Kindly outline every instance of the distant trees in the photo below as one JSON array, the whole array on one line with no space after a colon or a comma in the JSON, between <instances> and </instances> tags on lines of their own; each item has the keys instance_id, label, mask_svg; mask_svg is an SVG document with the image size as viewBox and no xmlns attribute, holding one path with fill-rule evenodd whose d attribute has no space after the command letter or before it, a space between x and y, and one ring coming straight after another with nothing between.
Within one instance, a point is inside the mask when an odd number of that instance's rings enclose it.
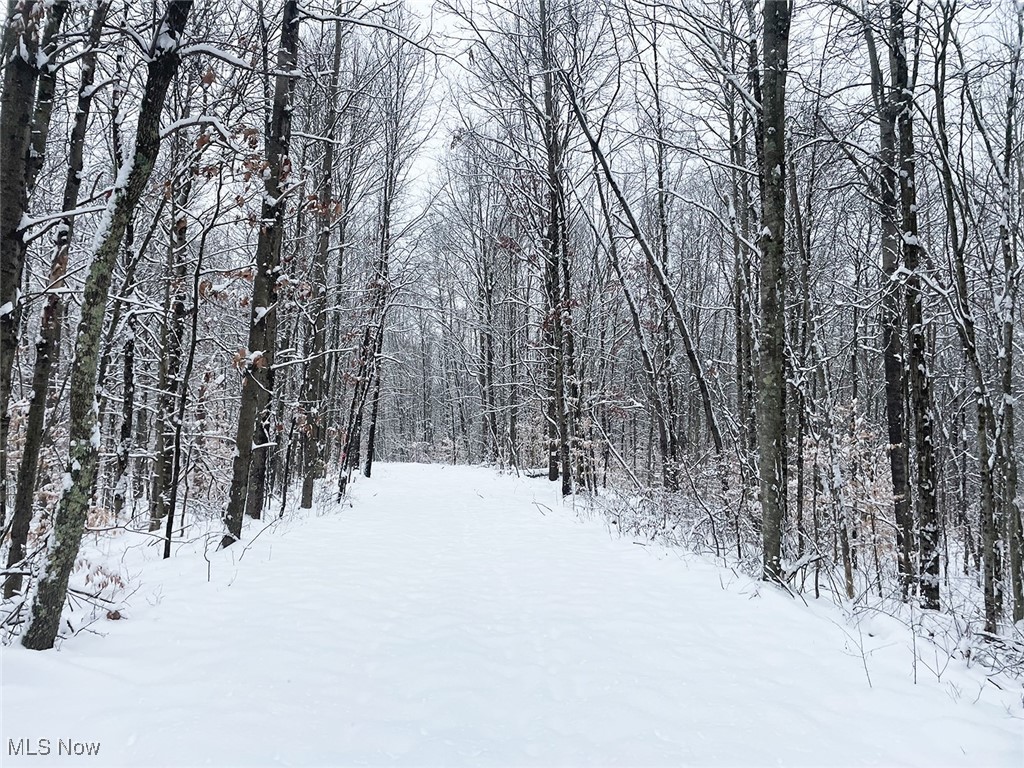
<instances>
[{"instance_id":1,"label":"distant trees","mask_svg":"<svg viewBox=\"0 0 1024 768\"><path fill-rule=\"evenodd\" d=\"M926 125L933 148L926 156L934 169L940 198L938 231L946 269L932 268L930 276L937 303L944 304L962 351L975 408L978 479L980 486L979 520L980 540L973 545L982 564L985 628L995 632L1008 580L1014 621L1024 618L1024 583L1021 578L1021 513L1018 496L1014 401L1015 366L1013 349L1018 320L1020 209L1013 201L1020 183L1020 85L1024 36L1024 9L1018 7L1002 21L1002 31L995 65L984 77L953 79L951 72L966 65L960 4L941 2L936 7L937 15L929 36L933 64L931 85L936 95L934 111ZM937 547L930 541L927 561L929 582L939 574ZM985 149L977 160L965 146L974 135ZM941 518L935 517L931 524L941 528ZM1012 181L1013 168L1017 168L1017 182ZM987 242L999 245L990 251Z\"/></svg>"},{"instance_id":2,"label":"distant trees","mask_svg":"<svg viewBox=\"0 0 1024 768\"><path fill-rule=\"evenodd\" d=\"M472 130L473 147L484 148L495 161L509 165L507 197L511 216L520 220L515 236L499 232L486 232L480 247L487 248L490 239L503 258L511 245L527 259L543 301L530 323L537 323L537 349L544 354L542 377L545 382L542 417L547 449L547 475L550 480L559 481L563 495L592 483L591 452L587 445L586 421L589 417L579 364L577 331L574 324L577 235L572 224L578 204L572 193L579 170L570 159L573 139L565 90L557 72L559 62L570 61L573 67L586 66L586 51L579 47L595 24L593 8L543 0L535 5L523 2L502 10L489 8L487 21L465 5L447 6L465 27L480 65L474 73L481 85L475 107L493 120L496 132ZM486 401L490 396L485 359L492 354L490 333L482 335L485 369L481 390ZM484 276L482 301L488 302L488 276ZM479 255L487 261L487 249Z\"/></svg>"},{"instance_id":3,"label":"distant trees","mask_svg":"<svg viewBox=\"0 0 1024 768\"><path fill-rule=\"evenodd\" d=\"M618 372L623 391L643 393L645 417L638 422L638 400L618 411L616 386L602 378L590 423L613 426L587 447L595 454L625 456L621 469L632 472L644 450L646 478L660 465L664 488L678 488L671 465L679 461L682 478L702 463L701 444L734 453L724 491L740 508L733 522L742 558L747 532L759 532L763 576L787 582L813 568L816 585L824 562L838 564L846 597L854 598L869 564L878 589L894 567L906 598L938 609L951 532L984 563L990 632L998 584L1021 581L1013 573L997 576L1002 556L1015 557L1019 510L1001 511L999 498L1016 485L1014 465L1001 474L989 469L1004 450L992 441L1008 434L990 418L977 432L980 460L965 474L967 444L941 423L943 410L961 408L957 386L977 386L978 378L938 391L951 371L944 333L964 335L981 272L967 269L960 281L940 276L937 246L964 239L962 221L984 221L985 214L965 211L981 187L972 170L958 182L947 180L973 162L941 137L973 135L989 147L976 123L994 112L978 105L976 80L941 77L929 91L917 83L931 61L939 72L955 47L963 68L966 9L954 3L910 4L901 0L861 9L836 2L832 25L814 9L790 19L789 3L723 2L703 6L641 9L620 3L588 3L563 17L546 2L478 14L452 5L468 48L475 109L465 106L453 144L465 144L467 123L496 159L511 149L510 166L530 156L522 134L502 133L515 104L524 103L542 114L545 93L558 92L570 113L556 166L581 205L572 213L607 259L597 274L580 268L581 229L570 225L572 277L579 295L611 273L622 311L616 346L596 344L597 327L573 324L576 369ZM516 68L526 30L543 30L547 18L552 39L573 41L548 63L559 75L553 91ZM999 71L1002 90L1016 88L1012 14L1003 14L1007 63L985 71L985 83ZM962 370L1003 375L1010 353L993 351ZM439 392L453 437L465 420L461 395ZM1019 117L1013 92L1000 110L1004 135L1018 135ZM752 514L746 468L759 462L761 511ZM673 359L685 352L693 389L676 391ZM694 248L717 266L710 283L684 258ZM789 25L817 26L817 34L787 49ZM970 521L947 505L976 488ZM1013 243L993 221L974 242ZM489 409L485 351L476 389L484 413ZM548 444L558 446L558 402L547 418ZM878 507L884 475L892 480L889 513ZM704 438L692 429L695 402L707 417ZM1013 256L992 262L992 270L1014 276ZM954 102L961 105L959 128L946 115ZM467 306L467 317L486 324L487 313ZM1016 324L1013 320L991 335L1004 340ZM489 184L508 189L511 183L491 173ZM480 95L492 91L509 96L497 103ZM964 83L960 96L950 96L949 82ZM812 72L794 85L786 72ZM531 50L544 57L543 33ZM1000 295L1016 296L1011 277ZM877 151L866 152L873 125ZM498 29L517 37L510 49ZM946 204L930 191L946 187ZM942 23L923 20L941 10ZM702 485L704 497L723 490ZM549 378L548 393L564 392ZM593 162L598 174L578 173Z\"/></svg>"},{"instance_id":4,"label":"distant trees","mask_svg":"<svg viewBox=\"0 0 1024 768\"><path fill-rule=\"evenodd\" d=\"M372 253L366 286L366 302L361 344L355 361L354 384L346 429L340 489L344 489L348 481L347 471L361 467L366 478L371 475L376 449L384 367L383 347L389 315L397 293L393 271L396 246L404 221L397 209L415 153L421 141L418 128L426 93L423 74L425 61L422 51L410 48L400 39L383 33L373 39L372 59L378 71L368 96L375 104L368 115L378 129L375 144L379 157L374 166L376 213L372 238ZM395 29L413 33L408 17L400 7L388 19Z\"/></svg>"}]
</instances>

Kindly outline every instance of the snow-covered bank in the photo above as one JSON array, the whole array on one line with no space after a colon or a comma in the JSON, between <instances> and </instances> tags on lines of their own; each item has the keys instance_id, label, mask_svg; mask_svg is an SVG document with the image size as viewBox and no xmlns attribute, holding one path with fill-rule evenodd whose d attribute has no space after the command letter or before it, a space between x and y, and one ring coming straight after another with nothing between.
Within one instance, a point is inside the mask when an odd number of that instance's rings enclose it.
<instances>
[{"instance_id":1,"label":"snow-covered bank","mask_svg":"<svg viewBox=\"0 0 1024 768\"><path fill-rule=\"evenodd\" d=\"M630 765L907 765L1024 766L1024 721L1013 694L998 692L973 670L948 666L940 681L924 672L914 686L909 635L857 636L830 605L805 605L694 557L630 543L560 507L553 484L474 468L379 464L372 480L355 483L354 505L266 530L251 546L213 554L209 580L201 554L146 564L124 620L96 625L106 636L80 634L54 653L3 648L0 766L93 764L106 766L407 765ZM97 757L58 756L58 740L101 744ZM50 739L50 756L12 755L14 747L39 748L39 739Z\"/></svg>"}]
</instances>

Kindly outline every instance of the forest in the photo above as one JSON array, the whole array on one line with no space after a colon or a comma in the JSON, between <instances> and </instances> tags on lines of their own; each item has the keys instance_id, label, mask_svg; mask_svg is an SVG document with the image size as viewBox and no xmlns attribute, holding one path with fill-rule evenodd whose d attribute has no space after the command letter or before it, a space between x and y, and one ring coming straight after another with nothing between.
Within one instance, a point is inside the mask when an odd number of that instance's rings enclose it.
<instances>
[{"instance_id":1,"label":"forest","mask_svg":"<svg viewBox=\"0 0 1024 768\"><path fill-rule=\"evenodd\" d=\"M435 0L160 0L8 0L3 32L0 119L0 621L5 643L52 649L96 573L81 551L83 539L141 531L168 558L200 529L215 531L214 548L233 548L261 521L338 503L382 462L483 465L552 482L559 492L602 507L622 532L703 551L790 594L874 606L915 622L928 615L991 662L1024 671L1024 552L1016 396L1024 378L1020 252L1024 213L1024 4L1019 0Z\"/></svg>"}]
</instances>

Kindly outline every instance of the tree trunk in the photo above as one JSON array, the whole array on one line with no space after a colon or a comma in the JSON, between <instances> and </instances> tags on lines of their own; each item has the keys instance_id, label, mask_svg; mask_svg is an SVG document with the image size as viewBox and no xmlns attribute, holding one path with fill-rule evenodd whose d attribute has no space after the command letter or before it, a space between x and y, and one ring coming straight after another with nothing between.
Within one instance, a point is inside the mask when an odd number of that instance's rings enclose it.
<instances>
[{"instance_id":1,"label":"tree trunk","mask_svg":"<svg viewBox=\"0 0 1024 768\"><path fill-rule=\"evenodd\" d=\"M324 154L320 170L319 211L319 225L316 256L314 260L312 278L314 294L310 309L313 321L311 347L308 352L309 360L305 367L301 399L306 412L306 423L302 431L303 480L300 507L306 509L312 508L314 479L321 474L325 437L324 422L325 388L323 380L326 353L328 268L333 217L333 183L338 90L341 64L343 27L340 21L335 21L333 61L330 84L328 88ZM344 240L344 224L340 237ZM345 217L348 211L342 211L340 216ZM338 15L342 10L339 3Z\"/></svg>"},{"instance_id":2,"label":"tree trunk","mask_svg":"<svg viewBox=\"0 0 1024 768\"><path fill-rule=\"evenodd\" d=\"M883 363L885 380L885 403L889 464L893 490L893 505L896 524L897 562L904 598L908 596L915 579L914 560L915 541L913 518L910 507L909 460L905 423L905 404L908 400L903 347L903 318L901 307L902 289L899 278L901 243L897 169L896 108L883 80L881 65L870 26L865 22L864 33L870 57L872 90L879 126L879 194L882 241L882 263L880 320L882 328Z\"/></svg>"},{"instance_id":3,"label":"tree trunk","mask_svg":"<svg viewBox=\"0 0 1024 768\"><path fill-rule=\"evenodd\" d=\"M126 227L144 191L158 155L160 146L160 120L167 90L179 67L179 41L192 5L191 0L171 0L153 42L146 86L141 105L133 161L118 175L128 179L115 189L108 205L109 224L98 244L86 283L75 348L75 360L70 389L70 454L64 491L54 521L54 533L47 548L47 564L39 584L22 644L28 649L41 650L53 647L59 628L69 577L78 553L94 487L98 462L99 435L95 399L97 364L105 311L113 269Z\"/></svg>"},{"instance_id":4,"label":"tree trunk","mask_svg":"<svg viewBox=\"0 0 1024 768\"><path fill-rule=\"evenodd\" d=\"M786 284L784 266L786 213L785 102L790 11L789 0L781 2L768 2L764 4L763 35L764 70L762 107L764 124L763 165L765 172L761 245L760 304L761 320L758 371L758 438L763 547L763 580L782 581L785 577L781 564L782 527L784 515L786 451L785 312Z\"/></svg>"},{"instance_id":5,"label":"tree trunk","mask_svg":"<svg viewBox=\"0 0 1024 768\"><path fill-rule=\"evenodd\" d=\"M157 444L154 459L151 501L150 530L157 531L167 514L174 460L173 449L175 429L174 422L179 396L182 349L187 311L185 289L189 214L185 209L191 197L193 171L190 166L183 169L184 179L179 178L172 182L171 232L167 255L164 318L162 333L155 427ZM177 165L184 159L176 152Z\"/></svg>"},{"instance_id":6,"label":"tree trunk","mask_svg":"<svg viewBox=\"0 0 1024 768\"><path fill-rule=\"evenodd\" d=\"M277 286L286 203L284 196L291 169L289 150L292 102L299 35L299 9L296 0L285 0L281 38L277 61L272 115L266 136L267 170L256 257L247 351L247 357L243 364L242 388L228 505L223 519L227 530L220 547L227 547L240 538L245 509L262 508L263 499L258 489L249 489L257 421L266 419L266 410L273 385L273 369L276 340L273 333L277 307ZM249 492L255 492L258 498L248 501Z\"/></svg>"},{"instance_id":7,"label":"tree trunk","mask_svg":"<svg viewBox=\"0 0 1024 768\"><path fill-rule=\"evenodd\" d=\"M14 359L17 351L22 314L21 291L26 250L24 218L27 213L31 187L41 162L32 157L34 118L44 117L46 125L39 126L44 142L52 105L52 86L49 104L44 103L35 113L37 84L42 73L52 81L52 70L48 57L54 55L52 40L68 7L66 2L55 3L49 11L51 23L46 26L42 47L39 38L39 24L45 4L39 0L9 0L3 35L3 90L0 99L0 155L3 159L3 172L0 176L0 530L6 521L7 499L7 457L10 420L8 408L12 392Z\"/></svg>"},{"instance_id":8,"label":"tree trunk","mask_svg":"<svg viewBox=\"0 0 1024 768\"><path fill-rule=\"evenodd\" d=\"M371 478L373 462L375 457L381 390L382 366L378 353L378 358L375 368L374 380L370 416L367 431L366 455L363 473L366 478Z\"/></svg>"},{"instance_id":9,"label":"tree trunk","mask_svg":"<svg viewBox=\"0 0 1024 768\"><path fill-rule=\"evenodd\" d=\"M905 0L890 0L890 65L894 106L897 111L899 199L903 261L908 274L906 284L906 317L909 349L907 363L910 397L909 404L913 415L916 463L916 506L920 546L919 581L923 608L938 610L939 606L939 543L940 529L937 510L934 432L931 385L924 320L920 270L920 247L918 239L915 156L913 126L913 85L909 79L903 11Z\"/></svg>"},{"instance_id":10,"label":"tree trunk","mask_svg":"<svg viewBox=\"0 0 1024 768\"><path fill-rule=\"evenodd\" d=\"M1003 214L1000 223L1000 240L1004 271L1003 299L1001 308L1002 334L1000 353L1000 372L1003 473L1002 483L1004 516L1007 521L1010 576L1013 599L1012 619L1015 623L1024 619L1024 533L1018 496L1018 456L1015 441L1014 339L1017 314L1020 268L1017 250L1018 240L1011 231L1009 223L1014 206L1012 176L1020 139L1014 134L1017 115L1017 98L1024 45L1024 6L1018 4L1016 8L1015 35L1006 103L1001 184Z\"/></svg>"},{"instance_id":11,"label":"tree trunk","mask_svg":"<svg viewBox=\"0 0 1024 768\"><path fill-rule=\"evenodd\" d=\"M22 458L18 473L15 502L11 522L11 539L7 566L10 570L23 559L32 516L32 507L44 434L45 417L52 375L59 354L64 301L62 296L74 221L74 216L66 216L58 226L48 280L48 291L37 337L32 378L32 394L30 399ZM85 135L91 110L95 73L96 51L109 3L100 3L94 11L89 29L89 39L81 61L81 79L74 122L69 139L69 164L63 191L62 211L67 213L76 209L84 161ZM5 600L22 588L22 575L15 574L8 577L4 586ZM0 530L3 526L3 513L0 509Z\"/></svg>"}]
</instances>

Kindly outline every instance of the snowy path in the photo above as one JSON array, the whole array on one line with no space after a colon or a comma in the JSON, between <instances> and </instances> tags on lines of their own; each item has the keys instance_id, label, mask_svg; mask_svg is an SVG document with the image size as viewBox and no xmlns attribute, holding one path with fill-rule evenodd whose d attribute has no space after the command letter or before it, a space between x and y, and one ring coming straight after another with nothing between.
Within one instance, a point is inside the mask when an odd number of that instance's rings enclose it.
<instances>
[{"instance_id":1,"label":"snowy path","mask_svg":"<svg viewBox=\"0 0 1024 768\"><path fill-rule=\"evenodd\" d=\"M294 765L539 766L600 765L905 765L1024 766L1024 721L988 688L977 703L980 679L971 671L948 668L940 683L925 670L914 686L906 636L895 630L866 661L830 606L805 606L701 561L611 538L598 522L582 522L558 505L550 484L502 476L480 469L381 464L373 480L356 483L353 509L293 522L262 534L238 562L241 549L213 555L210 583L201 555L147 563L125 621L97 624L106 637L79 635L56 654L3 649L0 766ZM51 758L10 756L9 739L52 739ZM58 738L102 743L98 758L56 756Z\"/></svg>"}]
</instances>

